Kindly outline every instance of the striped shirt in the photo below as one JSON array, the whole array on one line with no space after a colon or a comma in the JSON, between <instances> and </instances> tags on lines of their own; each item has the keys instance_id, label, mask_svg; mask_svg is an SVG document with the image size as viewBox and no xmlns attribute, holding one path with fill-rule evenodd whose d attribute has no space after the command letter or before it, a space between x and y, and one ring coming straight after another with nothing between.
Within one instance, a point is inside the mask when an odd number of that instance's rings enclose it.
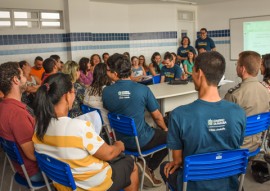
<instances>
[{"instance_id":1,"label":"striped shirt","mask_svg":"<svg viewBox=\"0 0 270 191\"><path fill-rule=\"evenodd\" d=\"M61 117L57 119L52 119L50 123L46 133L42 141L38 140L35 133L33 139L36 151L40 153L46 154L57 159L67 163L70 165L72 173L76 183L77 189L78 190L100 191L107 190L111 187L112 183L111 177L112 175L112 170L110 166L107 162L101 160L93 156L96 152L104 143L100 136L95 133L93 125L91 122L77 119L73 119L66 117ZM55 184L56 188L62 191L67 189L59 184Z\"/></svg>"}]
</instances>

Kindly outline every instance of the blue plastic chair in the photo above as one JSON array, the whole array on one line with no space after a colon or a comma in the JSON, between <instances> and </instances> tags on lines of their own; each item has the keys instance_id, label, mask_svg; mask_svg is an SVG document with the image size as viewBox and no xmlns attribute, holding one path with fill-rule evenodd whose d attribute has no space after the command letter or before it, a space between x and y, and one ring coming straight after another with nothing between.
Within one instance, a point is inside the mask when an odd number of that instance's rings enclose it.
<instances>
[{"instance_id":1,"label":"blue plastic chair","mask_svg":"<svg viewBox=\"0 0 270 191\"><path fill-rule=\"evenodd\" d=\"M40 182L33 182L31 181L24 165L24 162L17 146L15 142L6 140L7 139L2 138L2 146L7 158L14 173L11 179L10 190L11 191L12 191L13 183L14 179L19 184L28 188L32 191L40 189L44 187L46 187L46 185L44 181ZM20 165L23 171L25 178L20 175L14 169L12 162L17 164Z\"/></svg>"},{"instance_id":2,"label":"blue plastic chair","mask_svg":"<svg viewBox=\"0 0 270 191\"><path fill-rule=\"evenodd\" d=\"M82 113L85 114L90 112L97 111L101 119L103 125L104 123L100 110L96 108L91 107L87 105L82 104L81 107Z\"/></svg>"},{"instance_id":3,"label":"blue plastic chair","mask_svg":"<svg viewBox=\"0 0 270 191\"><path fill-rule=\"evenodd\" d=\"M152 77L153 83L153 84L157 84L160 83L161 77L160 75L157 75Z\"/></svg>"},{"instance_id":4,"label":"blue plastic chair","mask_svg":"<svg viewBox=\"0 0 270 191\"><path fill-rule=\"evenodd\" d=\"M155 147L149 150L143 151L141 151L140 144L139 145L138 135L134 119L131 118L120 114L110 113L108 113L108 117L110 124L111 127L113 131L114 137L116 137L115 132L121 133L121 134L129 136L133 136L136 142L137 152L136 151L132 151L126 150L124 151L126 155L131 155L142 159L144 165L142 174L141 181L140 189L143 190L144 174L145 174L146 162L144 158L146 156L154 154L154 153L164 149L167 149L166 144L163 144Z\"/></svg>"},{"instance_id":5,"label":"blue plastic chair","mask_svg":"<svg viewBox=\"0 0 270 191\"><path fill-rule=\"evenodd\" d=\"M2 161L4 161L3 166L2 172L1 175L0 190L1 191L2 191L3 181L4 183L4 177L6 165L7 159L6 155L2 156L4 157ZM4 148L2 146L2 139L0 136L0 148Z\"/></svg>"},{"instance_id":6,"label":"blue plastic chair","mask_svg":"<svg viewBox=\"0 0 270 191\"><path fill-rule=\"evenodd\" d=\"M248 149L239 149L237 150L231 150L219 152L215 152L202 154L193 155L185 157L183 169L183 191L187 191L187 185L188 181L194 181L211 180L223 178L241 174L239 187L238 191L242 190L244 179L248 162L249 153Z\"/></svg>"},{"instance_id":7,"label":"blue plastic chair","mask_svg":"<svg viewBox=\"0 0 270 191\"><path fill-rule=\"evenodd\" d=\"M45 154L41 154L37 152L35 152L35 154L39 167L40 168L45 181L47 186L48 190L51 191L51 188L48 181L47 177L55 182L70 188L74 191L76 190L76 186L70 167L68 164L58 160Z\"/></svg>"},{"instance_id":8,"label":"blue plastic chair","mask_svg":"<svg viewBox=\"0 0 270 191\"><path fill-rule=\"evenodd\" d=\"M266 131L264 135L262 143L263 148L264 150L264 146L266 139L267 131L269 130L270 120L270 112L266 112L264 113L258 114L247 117L247 121L245 133L245 138L246 136L250 136ZM261 148L262 147L258 147L255 151L249 153L250 158L252 156L258 155L257 154L260 152Z\"/></svg>"}]
</instances>

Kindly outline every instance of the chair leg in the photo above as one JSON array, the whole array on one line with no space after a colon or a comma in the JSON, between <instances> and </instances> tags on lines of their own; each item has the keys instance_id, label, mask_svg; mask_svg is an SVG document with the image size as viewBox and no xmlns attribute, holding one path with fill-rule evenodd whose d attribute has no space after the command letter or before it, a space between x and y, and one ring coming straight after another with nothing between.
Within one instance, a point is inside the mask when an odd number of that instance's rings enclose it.
<instances>
[{"instance_id":1,"label":"chair leg","mask_svg":"<svg viewBox=\"0 0 270 191\"><path fill-rule=\"evenodd\" d=\"M140 191L143 191L144 177L145 176L146 162L144 158L142 157L139 158L142 159L143 163L143 170L141 180Z\"/></svg>"},{"instance_id":2,"label":"chair leg","mask_svg":"<svg viewBox=\"0 0 270 191\"><path fill-rule=\"evenodd\" d=\"M14 175L12 175L10 187L10 190L8 191L12 191L13 184L14 180Z\"/></svg>"},{"instance_id":3,"label":"chair leg","mask_svg":"<svg viewBox=\"0 0 270 191\"><path fill-rule=\"evenodd\" d=\"M2 173L1 182L0 187L0 191L2 191L2 189L4 178L5 169L6 167L7 158L4 154L4 161Z\"/></svg>"},{"instance_id":4,"label":"chair leg","mask_svg":"<svg viewBox=\"0 0 270 191\"><path fill-rule=\"evenodd\" d=\"M241 174L240 179L239 187L238 191L242 191L242 189L244 181L245 174Z\"/></svg>"}]
</instances>

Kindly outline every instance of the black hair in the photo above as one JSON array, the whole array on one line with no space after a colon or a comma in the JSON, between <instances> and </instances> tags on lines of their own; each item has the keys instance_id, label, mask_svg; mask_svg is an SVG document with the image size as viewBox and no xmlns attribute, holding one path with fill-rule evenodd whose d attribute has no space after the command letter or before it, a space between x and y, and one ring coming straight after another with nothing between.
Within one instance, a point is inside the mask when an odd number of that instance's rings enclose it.
<instances>
[{"instance_id":1,"label":"black hair","mask_svg":"<svg viewBox=\"0 0 270 191\"><path fill-rule=\"evenodd\" d=\"M200 68L204 74L206 78L207 82L208 85L212 85L217 86L223 75L224 75L226 64L224 57L218 52L214 51L210 51L212 52L206 52L202 54L200 54L196 57L194 65L196 71L198 71Z\"/></svg>"},{"instance_id":2,"label":"black hair","mask_svg":"<svg viewBox=\"0 0 270 191\"><path fill-rule=\"evenodd\" d=\"M43 58L39 56L38 55L35 59L35 61L43 61Z\"/></svg>"},{"instance_id":3,"label":"black hair","mask_svg":"<svg viewBox=\"0 0 270 191\"><path fill-rule=\"evenodd\" d=\"M2 91L5 96L9 93L12 87L12 81L15 76L19 79L21 79L20 75L21 73L21 71L19 69L19 64L16 62L7 62L0 65L0 91Z\"/></svg>"},{"instance_id":4,"label":"black hair","mask_svg":"<svg viewBox=\"0 0 270 191\"><path fill-rule=\"evenodd\" d=\"M128 59L130 59L130 55L129 52L124 52L123 55L128 57Z\"/></svg>"},{"instance_id":5,"label":"black hair","mask_svg":"<svg viewBox=\"0 0 270 191\"><path fill-rule=\"evenodd\" d=\"M172 61L173 59L173 57L171 53L170 52L166 52L164 55L164 60L170 59L168 60Z\"/></svg>"},{"instance_id":6,"label":"black hair","mask_svg":"<svg viewBox=\"0 0 270 191\"><path fill-rule=\"evenodd\" d=\"M50 58L54 59L56 61L60 60L60 56L58 55L51 55Z\"/></svg>"},{"instance_id":7,"label":"black hair","mask_svg":"<svg viewBox=\"0 0 270 191\"><path fill-rule=\"evenodd\" d=\"M24 61L20 61L19 64L19 65L22 70L23 66L25 66L27 62L28 61L22 60Z\"/></svg>"},{"instance_id":8,"label":"black hair","mask_svg":"<svg viewBox=\"0 0 270 191\"><path fill-rule=\"evenodd\" d=\"M160 69L158 64L160 63L156 63L155 58L156 56L160 56L161 57L160 53L158 52L154 52L151 58L151 63L152 61L153 67L154 67L156 71L158 71L159 74L161 70Z\"/></svg>"},{"instance_id":9,"label":"black hair","mask_svg":"<svg viewBox=\"0 0 270 191\"><path fill-rule=\"evenodd\" d=\"M92 56L91 54L90 61L91 65L94 66L93 60L96 55L98 57L100 62L101 62L101 57L97 54L93 54Z\"/></svg>"},{"instance_id":10,"label":"black hair","mask_svg":"<svg viewBox=\"0 0 270 191\"><path fill-rule=\"evenodd\" d=\"M269 83L270 77L270 54L267 54L263 55L263 64L265 69L264 78L263 76L263 81L267 82L268 83Z\"/></svg>"},{"instance_id":11,"label":"black hair","mask_svg":"<svg viewBox=\"0 0 270 191\"><path fill-rule=\"evenodd\" d=\"M79 62L79 67L82 72L86 75L87 71L87 64L90 63L90 59L85 57L82 57Z\"/></svg>"},{"instance_id":12,"label":"black hair","mask_svg":"<svg viewBox=\"0 0 270 191\"><path fill-rule=\"evenodd\" d=\"M107 62L109 69L110 67L111 72L115 72L119 75L118 76L119 79L126 78L130 77L131 73L131 63L128 57L122 54L121 54L116 53L109 57L109 58Z\"/></svg>"},{"instance_id":13,"label":"black hair","mask_svg":"<svg viewBox=\"0 0 270 191\"><path fill-rule=\"evenodd\" d=\"M52 58L48 58L46 59L45 59L43 63L43 67L45 71L45 73L51 73L52 72L54 67L55 67L56 63L56 60Z\"/></svg>"},{"instance_id":14,"label":"black hair","mask_svg":"<svg viewBox=\"0 0 270 191\"><path fill-rule=\"evenodd\" d=\"M203 30L206 32L208 32L206 28L201 28L200 31Z\"/></svg>"},{"instance_id":15,"label":"black hair","mask_svg":"<svg viewBox=\"0 0 270 191\"><path fill-rule=\"evenodd\" d=\"M183 38L182 36L181 45L183 45L183 42L185 38L188 39L188 47L190 45L190 41L189 37L185 36Z\"/></svg>"},{"instance_id":16,"label":"black hair","mask_svg":"<svg viewBox=\"0 0 270 191\"><path fill-rule=\"evenodd\" d=\"M106 52L102 54L102 59L104 60L105 55L109 55L110 54Z\"/></svg>"},{"instance_id":17,"label":"black hair","mask_svg":"<svg viewBox=\"0 0 270 191\"><path fill-rule=\"evenodd\" d=\"M93 81L90 87L90 89L89 96L93 95L93 96L97 95L100 96L102 95L102 91L104 86L109 86L111 84L111 80L108 76L106 72L107 72L107 65L104 63L100 63L96 65L93 72Z\"/></svg>"},{"instance_id":18,"label":"black hair","mask_svg":"<svg viewBox=\"0 0 270 191\"><path fill-rule=\"evenodd\" d=\"M36 117L36 135L38 139L42 141L44 136L46 133L50 122L52 118L57 118L54 108L54 107L60 100L63 95L72 90L73 86L72 82L71 81L71 77L67 74L59 73L58 73L50 75L48 78L46 78L43 85L37 90L33 105L34 113Z\"/></svg>"}]
</instances>

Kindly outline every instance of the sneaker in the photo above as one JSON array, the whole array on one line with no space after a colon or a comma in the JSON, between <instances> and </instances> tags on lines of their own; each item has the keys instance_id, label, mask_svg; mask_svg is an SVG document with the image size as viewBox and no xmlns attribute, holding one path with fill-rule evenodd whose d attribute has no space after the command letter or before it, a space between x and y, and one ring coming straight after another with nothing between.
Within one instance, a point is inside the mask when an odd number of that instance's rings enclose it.
<instances>
[{"instance_id":1,"label":"sneaker","mask_svg":"<svg viewBox=\"0 0 270 191\"><path fill-rule=\"evenodd\" d=\"M144 184L142 184L146 187L158 187L162 185L162 181L155 178L154 173L150 171L150 170L146 165L144 176ZM143 169L143 161L139 160L138 159L137 165L139 169L139 174L140 180L142 175Z\"/></svg>"}]
</instances>

